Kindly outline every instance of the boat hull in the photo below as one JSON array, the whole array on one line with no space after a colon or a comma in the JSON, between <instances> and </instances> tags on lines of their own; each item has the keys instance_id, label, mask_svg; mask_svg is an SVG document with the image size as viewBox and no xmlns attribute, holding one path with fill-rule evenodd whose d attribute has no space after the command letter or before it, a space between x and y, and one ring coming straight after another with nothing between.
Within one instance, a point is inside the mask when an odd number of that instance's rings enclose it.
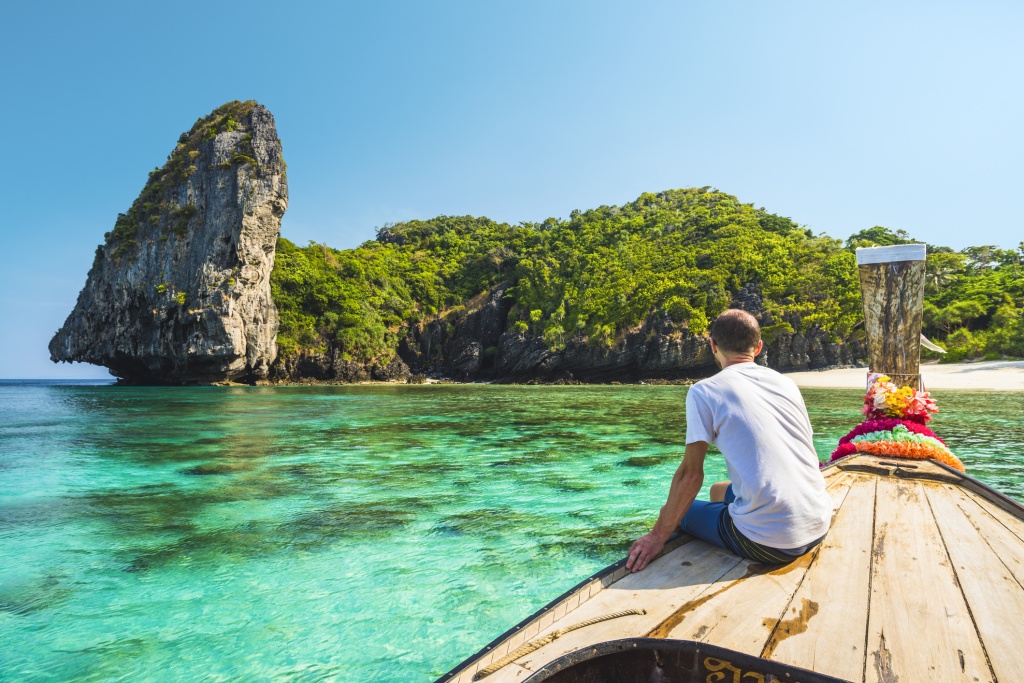
<instances>
[{"instance_id":1,"label":"boat hull","mask_svg":"<svg viewBox=\"0 0 1024 683\"><path fill-rule=\"evenodd\" d=\"M686 640L637 638L609 641L576 651L551 662L525 680L529 683L648 683L652 681L670 681L674 683L703 683L707 681L757 681L768 683L779 681L809 683L843 683L843 679L835 678L803 669L774 662L704 643Z\"/></svg>"}]
</instances>

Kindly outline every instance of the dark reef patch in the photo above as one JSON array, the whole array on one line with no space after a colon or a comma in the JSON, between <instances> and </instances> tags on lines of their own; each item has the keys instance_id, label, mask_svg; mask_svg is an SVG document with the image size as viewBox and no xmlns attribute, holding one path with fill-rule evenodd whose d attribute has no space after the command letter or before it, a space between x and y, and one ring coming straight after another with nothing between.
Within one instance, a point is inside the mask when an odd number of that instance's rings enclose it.
<instances>
[{"instance_id":1,"label":"dark reef patch","mask_svg":"<svg viewBox=\"0 0 1024 683\"><path fill-rule=\"evenodd\" d=\"M660 455L650 455L634 456L619 462L620 466L641 468L659 466L677 458L679 456L672 454L662 454Z\"/></svg>"}]
</instances>

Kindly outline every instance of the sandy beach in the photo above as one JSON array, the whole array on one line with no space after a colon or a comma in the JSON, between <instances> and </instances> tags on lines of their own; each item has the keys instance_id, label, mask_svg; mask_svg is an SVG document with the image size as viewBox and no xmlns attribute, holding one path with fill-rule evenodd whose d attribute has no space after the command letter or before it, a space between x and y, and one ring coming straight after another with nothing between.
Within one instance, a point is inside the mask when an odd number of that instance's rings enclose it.
<instances>
[{"instance_id":1,"label":"sandy beach","mask_svg":"<svg viewBox=\"0 0 1024 683\"><path fill-rule=\"evenodd\" d=\"M1024 391L1024 361L990 361L953 364L926 364L921 367L922 378L926 389L981 389L1005 391ZM865 389L867 368L848 368L829 370L787 373L800 387L840 388Z\"/></svg>"}]
</instances>

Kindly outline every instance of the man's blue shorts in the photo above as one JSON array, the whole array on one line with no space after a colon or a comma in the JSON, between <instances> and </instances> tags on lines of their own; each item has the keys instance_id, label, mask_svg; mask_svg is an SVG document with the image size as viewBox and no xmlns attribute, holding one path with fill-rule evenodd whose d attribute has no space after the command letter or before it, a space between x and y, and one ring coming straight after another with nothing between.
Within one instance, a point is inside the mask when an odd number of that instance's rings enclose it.
<instances>
[{"instance_id":1,"label":"man's blue shorts","mask_svg":"<svg viewBox=\"0 0 1024 683\"><path fill-rule=\"evenodd\" d=\"M728 505L736 499L731 483L726 491L724 502L714 502L695 500L681 522L680 527L686 533L724 548L737 555L756 562L767 564L782 564L791 562L811 549L823 540L824 536L809 544L800 548L781 550L762 545L747 538L735 527L728 510Z\"/></svg>"}]
</instances>

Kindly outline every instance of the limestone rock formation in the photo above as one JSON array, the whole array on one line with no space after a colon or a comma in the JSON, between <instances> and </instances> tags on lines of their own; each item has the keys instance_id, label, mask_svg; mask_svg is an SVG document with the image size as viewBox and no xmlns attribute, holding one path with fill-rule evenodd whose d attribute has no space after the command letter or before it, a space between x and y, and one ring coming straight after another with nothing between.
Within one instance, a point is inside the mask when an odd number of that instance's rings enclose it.
<instances>
[{"instance_id":1,"label":"limestone rock formation","mask_svg":"<svg viewBox=\"0 0 1024 683\"><path fill-rule=\"evenodd\" d=\"M841 343L830 340L829 335L819 328L815 328L803 333L789 333L779 334L768 346L768 354L771 367L784 372L826 369L831 367L866 366L864 362L867 356L866 343L862 340L852 339Z\"/></svg>"},{"instance_id":2,"label":"limestone rock formation","mask_svg":"<svg viewBox=\"0 0 1024 683\"><path fill-rule=\"evenodd\" d=\"M215 110L182 135L164 167L153 171L142 192L98 248L85 285L70 316L48 345L53 362L81 361L106 366L116 376L135 383L178 384L264 379L276 355L277 312L271 297L270 278L281 221L287 207L288 193L282 149L271 112L253 101L233 101Z\"/></svg>"},{"instance_id":3,"label":"limestone rock formation","mask_svg":"<svg viewBox=\"0 0 1024 683\"><path fill-rule=\"evenodd\" d=\"M373 381L390 382L406 381L411 375L408 366L397 356L386 363L374 364L365 364L341 358L337 349L329 348L325 351L308 353L304 352L279 358L271 367L269 379L273 382L288 383L314 383L343 384Z\"/></svg>"},{"instance_id":4,"label":"limestone rock formation","mask_svg":"<svg viewBox=\"0 0 1024 683\"><path fill-rule=\"evenodd\" d=\"M540 337L507 329L507 318L511 304L506 295L508 284L492 289L478 305L414 329L398 348L399 355L413 372L439 374L459 380L510 382L628 382L696 379L714 374L717 370L707 335L696 335L672 322L667 316L654 314L635 330L625 335L612 346L592 345L573 338L562 349L552 350ZM824 331L813 328L804 333L782 331L773 333L756 361L782 371L815 369L857 363L864 355L864 343L853 340L833 342ZM752 285L739 290L730 305L748 310L766 327L775 323L764 308L760 291ZM790 330L799 327L799 320L790 323Z\"/></svg>"},{"instance_id":5,"label":"limestone rock formation","mask_svg":"<svg viewBox=\"0 0 1024 683\"><path fill-rule=\"evenodd\" d=\"M804 332L796 332L802 327L800 318L795 316L781 322L774 319L764 307L762 292L755 284L748 284L735 294L730 305L744 310L755 316L761 325L765 338L765 352L769 367L784 372L813 370L861 364L866 355L866 347L862 339L849 338L838 341L832 340L827 332L816 326L812 326Z\"/></svg>"}]
</instances>

